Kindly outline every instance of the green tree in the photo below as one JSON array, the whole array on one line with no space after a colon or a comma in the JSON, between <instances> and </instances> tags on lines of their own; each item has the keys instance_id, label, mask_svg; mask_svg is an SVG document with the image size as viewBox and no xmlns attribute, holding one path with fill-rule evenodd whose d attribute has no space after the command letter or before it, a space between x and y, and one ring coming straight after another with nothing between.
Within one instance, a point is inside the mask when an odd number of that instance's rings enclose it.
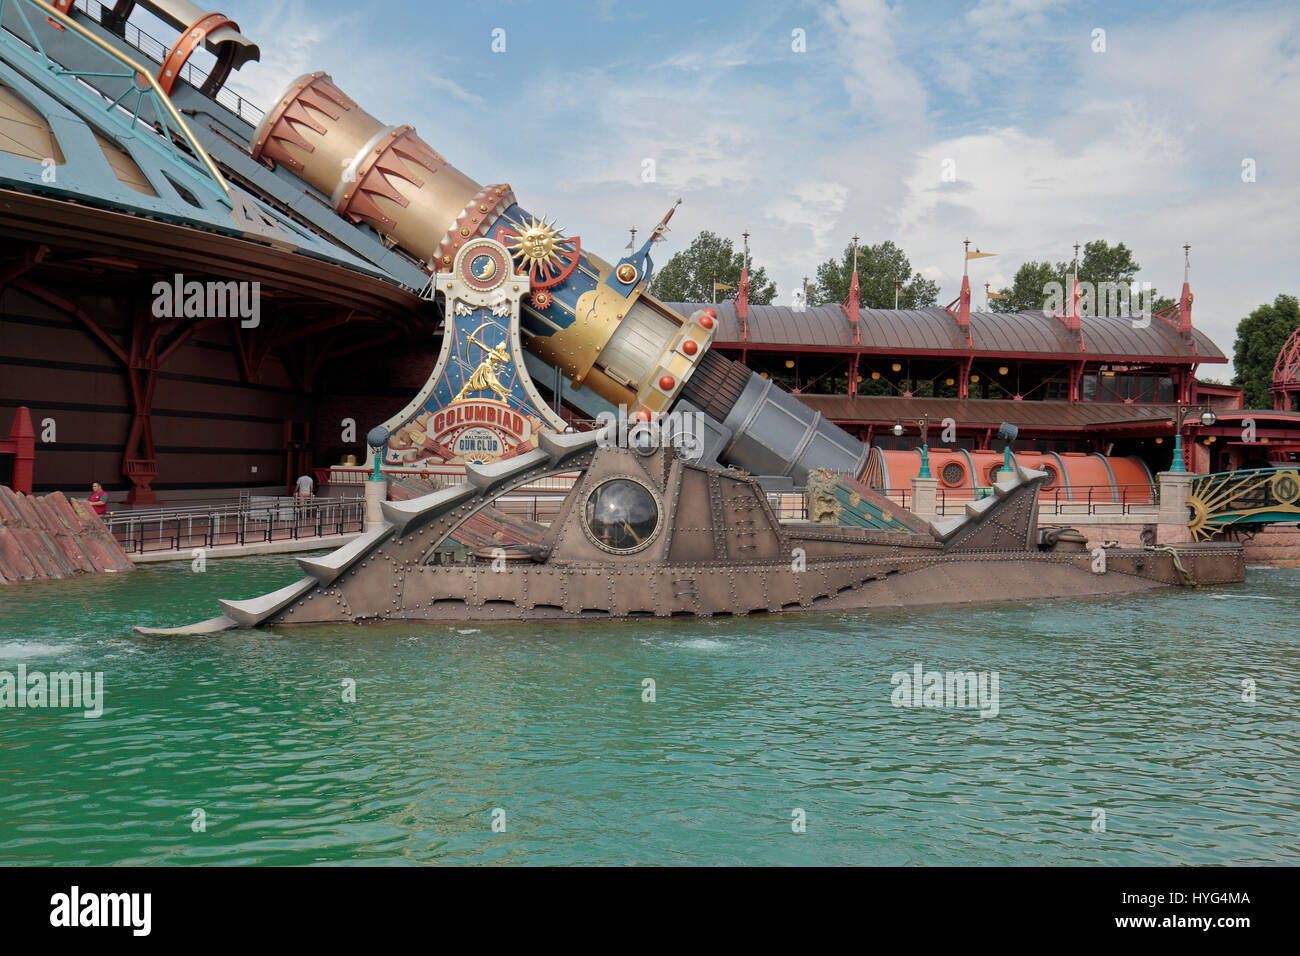
<instances>
[{"instance_id":1,"label":"green tree","mask_svg":"<svg viewBox=\"0 0 1300 956\"><path fill-rule=\"evenodd\" d=\"M713 282L733 287L728 290L719 290L718 300L734 299L738 293L744 256L743 251L734 249L732 240L706 230L699 233L687 248L673 255L666 264L655 270L649 289L651 295L665 302L705 303L715 301ZM749 271L749 302L753 304L769 304L776 295L776 283L767 278L765 267L755 267L751 259Z\"/></svg>"},{"instance_id":2,"label":"green tree","mask_svg":"<svg viewBox=\"0 0 1300 956\"><path fill-rule=\"evenodd\" d=\"M939 289L938 284L912 271L909 259L892 241L887 240L876 245L860 245L856 256L860 290L860 303L863 307L893 309L895 301L895 280L898 280L898 304L900 308L920 308L935 305ZM848 296L853 268L853 246L849 244L841 259L829 259L817 266L816 281L809 288L809 304L838 304Z\"/></svg>"},{"instance_id":3,"label":"green tree","mask_svg":"<svg viewBox=\"0 0 1300 956\"><path fill-rule=\"evenodd\" d=\"M1271 305L1267 304L1260 305L1238 324L1234 350L1234 385L1243 387L1246 409L1267 409L1273 407L1270 390L1273 369L1283 345L1300 324L1300 301L1295 296L1279 294Z\"/></svg>"},{"instance_id":4,"label":"green tree","mask_svg":"<svg viewBox=\"0 0 1300 956\"><path fill-rule=\"evenodd\" d=\"M1045 308L1050 296L1048 284L1056 281L1068 296L1073 270L1072 262L1054 263L1031 261L1023 264L1016 272L1012 286L998 290L1005 298L990 299L990 307L997 312L1036 311ZM1084 243L1078 276L1081 283L1090 283L1095 291L1104 283L1114 283L1126 289L1132 286L1141 268L1130 249L1122 242L1112 247L1104 238ZM1161 296L1152 288L1152 313L1159 312L1176 304L1175 300ZM1093 303L1092 315L1100 309L1100 303ZM1135 311L1139 307L1135 301L1132 307Z\"/></svg>"},{"instance_id":5,"label":"green tree","mask_svg":"<svg viewBox=\"0 0 1300 956\"><path fill-rule=\"evenodd\" d=\"M1054 266L1048 262L1029 261L1023 264L1015 274L1012 286L998 290L1003 298L989 298L990 308L997 312L1012 312L1033 311L1042 309L1046 300L1045 289L1050 282L1064 283L1065 277L1062 267L1066 264L1059 263Z\"/></svg>"}]
</instances>

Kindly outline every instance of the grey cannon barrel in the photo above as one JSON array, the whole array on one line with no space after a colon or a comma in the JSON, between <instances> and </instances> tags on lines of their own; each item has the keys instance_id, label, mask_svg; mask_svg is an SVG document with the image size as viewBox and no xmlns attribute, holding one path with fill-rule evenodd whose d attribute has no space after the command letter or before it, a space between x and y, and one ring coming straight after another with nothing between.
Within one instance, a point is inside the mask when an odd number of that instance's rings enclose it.
<instances>
[{"instance_id":1,"label":"grey cannon barrel","mask_svg":"<svg viewBox=\"0 0 1300 956\"><path fill-rule=\"evenodd\" d=\"M755 475L787 476L801 486L811 470L822 468L859 477L865 466L870 446L856 439L768 379L763 378L741 364L711 352L705 355L696 371L684 387L679 408L699 410L722 426L711 451L720 463L741 468Z\"/></svg>"}]
</instances>

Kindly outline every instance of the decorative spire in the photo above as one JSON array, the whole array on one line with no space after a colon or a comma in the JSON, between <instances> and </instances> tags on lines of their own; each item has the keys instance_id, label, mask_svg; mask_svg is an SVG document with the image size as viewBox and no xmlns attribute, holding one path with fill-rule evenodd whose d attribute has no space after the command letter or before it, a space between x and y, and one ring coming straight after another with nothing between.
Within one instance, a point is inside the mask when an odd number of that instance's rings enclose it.
<instances>
[{"instance_id":1,"label":"decorative spire","mask_svg":"<svg viewBox=\"0 0 1300 956\"><path fill-rule=\"evenodd\" d=\"M662 241L669 230L668 223L672 217L677 207L682 204L683 199L679 198L655 227L650 241L655 242Z\"/></svg>"},{"instance_id":2,"label":"decorative spire","mask_svg":"<svg viewBox=\"0 0 1300 956\"><path fill-rule=\"evenodd\" d=\"M1192 335L1192 320L1191 313L1193 297L1190 287L1190 243L1185 243L1183 247L1185 254L1185 270L1184 283L1178 309L1178 331L1190 341L1195 351L1195 341Z\"/></svg>"},{"instance_id":3,"label":"decorative spire","mask_svg":"<svg viewBox=\"0 0 1300 956\"><path fill-rule=\"evenodd\" d=\"M630 230L631 237L630 241L625 248L629 250L635 250L635 240L637 231L636 227L631 227Z\"/></svg>"},{"instance_id":4,"label":"decorative spire","mask_svg":"<svg viewBox=\"0 0 1300 956\"><path fill-rule=\"evenodd\" d=\"M1076 241L1074 245L1075 255L1073 266L1074 272L1070 282L1069 294L1063 311L1059 312L1053 309L1052 314L1061 320L1076 342L1081 351L1087 351L1082 332L1080 302L1081 295L1078 277L1079 257L1080 244Z\"/></svg>"},{"instance_id":5,"label":"decorative spire","mask_svg":"<svg viewBox=\"0 0 1300 956\"><path fill-rule=\"evenodd\" d=\"M860 291L859 278L857 270L857 248L860 237L855 234L852 238L853 261L851 280L848 294L841 304L854 335L855 344L861 344L859 320L860 306Z\"/></svg>"},{"instance_id":6,"label":"decorative spire","mask_svg":"<svg viewBox=\"0 0 1300 956\"><path fill-rule=\"evenodd\" d=\"M749 278L747 269L749 253L748 246L749 232L742 233L744 243L743 252L742 267L739 284L739 290L736 299L736 313L743 323L747 322L748 310Z\"/></svg>"}]
</instances>

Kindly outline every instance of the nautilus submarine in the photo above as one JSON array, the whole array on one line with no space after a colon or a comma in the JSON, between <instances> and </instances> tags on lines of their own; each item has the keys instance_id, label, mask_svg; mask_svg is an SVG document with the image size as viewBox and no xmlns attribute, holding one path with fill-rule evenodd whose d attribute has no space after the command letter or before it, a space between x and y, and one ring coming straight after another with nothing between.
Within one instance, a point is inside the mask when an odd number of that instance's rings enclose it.
<instances>
[{"instance_id":1,"label":"nautilus submarine","mask_svg":"<svg viewBox=\"0 0 1300 956\"><path fill-rule=\"evenodd\" d=\"M710 351L717 319L708 309L683 317L647 294L653 244L665 234L671 209L643 245L612 264L582 248L581 240L522 208L508 184L480 185L456 169L408 126L388 126L360 108L322 72L297 79L257 127L249 150L254 159L307 183L348 220L373 229L427 266L430 294L443 296L447 324L442 357L430 381L450 404L474 392L505 406L512 396L537 408L543 427L508 455L464 464L465 481L412 500L382 503L383 521L330 555L298 559L303 579L259 598L221 601L219 616L187 627L135 629L139 634L192 635L240 628L353 621L600 620L843 610L1120 594L1162 587L1239 581L1245 573L1240 546L1220 543L1088 553L1079 534L1038 525L1038 494L1048 475L1014 466L961 516L927 523L859 482L869 449L771 382ZM525 351L632 422L650 426L682 412L705 424L685 455L681 436L653 428L569 430L533 387L524 369ZM556 475L577 476L553 521L521 528L518 539L465 553L450 546L506 496ZM766 494L772 477L809 490L807 519L779 519ZM459 379L443 379L458 342L482 358ZM413 416L431 394L418 396L397 418ZM516 376L509 388L500 375L508 365Z\"/></svg>"}]
</instances>

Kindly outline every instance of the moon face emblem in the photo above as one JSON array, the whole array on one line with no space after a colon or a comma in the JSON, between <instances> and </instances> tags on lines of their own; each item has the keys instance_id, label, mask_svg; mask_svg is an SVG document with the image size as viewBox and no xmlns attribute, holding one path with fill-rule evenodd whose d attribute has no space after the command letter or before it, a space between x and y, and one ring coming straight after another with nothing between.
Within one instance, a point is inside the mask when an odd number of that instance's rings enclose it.
<instances>
[{"instance_id":1,"label":"moon face emblem","mask_svg":"<svg viewBox=\"0 0 1300 956\"><path fill-rule=\"evenodd\" d=\"M469 266L471 275L476 279L482 282L489 282L494 278L498 270L498 264L493 256L486 254L480 254L472 258Z\"/></svg>"}]
</instances>

